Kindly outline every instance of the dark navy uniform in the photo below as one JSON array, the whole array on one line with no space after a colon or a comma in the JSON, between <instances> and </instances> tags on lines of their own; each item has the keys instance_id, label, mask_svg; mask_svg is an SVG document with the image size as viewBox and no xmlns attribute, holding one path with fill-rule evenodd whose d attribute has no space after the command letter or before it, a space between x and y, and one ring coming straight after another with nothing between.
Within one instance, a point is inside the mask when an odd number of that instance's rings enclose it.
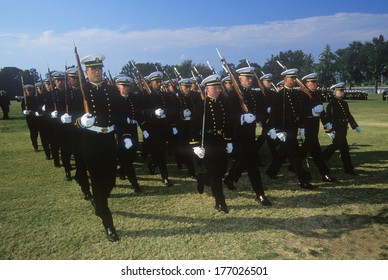
<instances>
[{"instance_id":1,"label":"dark navy uniform","mask_svg":"<svg viewBox=\"0 0 388 280\"><path fill-rule=\"evenodd\" d=\"M66 97L67 99L68 113L71 117L71 123L68 127L68 139L70 146L71 151L74 156L75 166L76 172L74 178L81 188L85 200L90 200L92 197L90 189L90 184L87 173L87 169L85 161L82 152L82 130L78 129L76 125L76 120L82 116L85 112L82 95L82 93L79 87L69 85L67 89ZM71 68L66 71L69 77L78 77L78 68Z\"/></svg>"},{"instance_id":2,"label":"dark navy uniform","mask_svg":"<svg viewBox=\"0 0 388 280\"><path fill-rule=\"evenodd\" d=\"M309 90L311 94L312 98L309 98L306 94L302 94L301 97L303 113L307 116L305 123L305 138L300 148L302 160L306 157L308 153L310 153L316 166L324 181L333 182L334 180L330 175L330 171L325 162L323 158L322 153L321 147L319 141L319 130L321 119L325 118L325 112L323 109L323 103L318 92ZM308 82L317 80L317 76L314 72L302 78L302 80Z\"/></svg>"},{"instance_id":3,"label":"dark navy uniform","mask_svg":"<svg viewBox=\"0 0 388 280\"><path fill-rule=\"evenodd\" d=\"M41 140L42 146L44 150L47 161L51 158L51 152L49 135L48 124L48 120L47 115L43 109L46 102L46 97L47 93L44 89L44 85L40 82L35 84L35 87L38 88L37 91L36 97L38 114L37 115L37 122L39 133Z\"/></svg>"},{"instance_id":4,"label":"dark navy uniform","mask_svg":"<svg viewBox=\"0 0 388 280\"><path fill-rule=\"evenodd\" d=\"M229 172L224 181L228 187L233 189L229 181L237 182L241 176L242 172L246 170L253 190L255 192L257 201L264 205L272 205L265 196L259 168L259 160L257 156L256 131L257 122L263 121L262 111L260 107L259 93L250 89L242 87L241 90L244 102L248 109L247 113L244 112L240 106L239 99L236 93L227 97L231 107L231 116L233 128L233 154L235 159ZM244 120L248 113L252 116L251 120Z\"/></svg>"},{"instance_id":5,"label":"dark navy uniform","mask_svg":"<svg viewBox=\"0 0 388 280\"><path fill-rule=\"evenodd\" d=\"M120 103L119 96L116 89L102 80L102 62L106 57L98 54L85 57L80 61L86 66L86 72L89 79L84 88L84 92L89 112L77 120L78 126L83 129L83 133L81 143L83 155L90 177L93 197L92 204L95 208L95 214L101 218L108 240L112 242L118 241L119 239L114 226L112 214L108 206L108 198L115 185L117 170L117 148L115 136L115 131L125 120L125 116L119 116Z\"/></svg>"},{"instance_id":6,"label":"dark navy uniform","mask_svg":"<svg viewBox=\"0 0 388 280\"><path fill-rule=\"evenodd\" d=\"M225 98L221 96L217 98L206 96L205 100L198 103L196 110L194 110L193 118L190 129L192 138L190 143L193 147L197 147L202 144L205 151L204 160L204 164L206 169L206 173L198 174L198 191L202 194L204 185L210 185L212 193L215 199L216 209L222 213L228 213L228 209L226 204L222 186L222 179L227 170L227 144L231 145L232 137L232 130L230 116L229 106ZM221 85L219 75L212 75L202 81L202 85ZM204 132L204 142L202 143L202 128ZM203 121L203 113L205 117L204 127L202 127Z\"/></svg>"},{"instance_id":7,"label":"dark navy uniform","mask_svg":"<svg viewBox=\"0 0 388 280\"><path fill-rule=\"evenodd\" d=\"M188 170L189 176L195 178L196 176L196 171L194 163L192 148L189 144L191 139L190 130L190 122L192 121L192 117L197 107L197 105L201 100L200 93L190 90L188 94L182 93L184 92L179 92L179 108L180 106L179 115L178 129L179 131L178 136L179 138L176 151L177 161L186 164ZM182 86L191 86L191 79L183 79L178 83Z\"/></svg>"},{"instance_id":8,"label":"dark navy uniform","mask_svg":"<svg viewBox=\"0 0 388 280\"><path fill-rule=\"evenodd\" d=\"M332 144L327 147L323 152L323 157L327 160L329 160L336 150L340 150L342 164L345 172L352 175L356 175L351 159L349 151L349 146L347 141L347 137L348 125L349 125L358 132L361 131L357 123L354 118L350 112L348 104L344 99L338 98L333 97L331 101L328 104L326 110L326 121L332 123L332 130L326 131L330 133L334 132L335 137ZM344 83L340 83L331 87L335 90L343 90L344 87Z\"/></svg>"},{"instance_id":9,"label":"dark navy uniform","mask_svg":"<svg viewBox=\"0 0 388 280\"><path fill-rule=\"evenodd\" d=\"M29 94L25 96L26 101L23 99L21 103L22 113L26 116L26 120L30 133L30 139L33 147L35 151L38 151L38 142L37 142L39 131L37 123L37 117L35 114L38 110L37 101L33 92L34 86L28 84L24 86L23 90L29 92Z\"/></svg>"},{"instance_id":10,"label":"dark navy uniform","mask_svg":"<svg viewBox=\"0 0 388 280\"><path fill-rule=\"evenodd\" d=\"M54 158L60 155L63 166L65 170L65 180L71 181L71 173L71 147L69 138L71 137L69 130L71 128L71 124L63 123L61 120L61 116L68 112L68 106L66 97L65 84L65 72L55 72L51 74L55 83L57 79L58 80L62 80L63 85L61 88L55 87L53 90L53 97L55 105L56 117L52 119L53 132L52 147L52 151L53 155L55 154Z\"/></svg>"},{"instance_id":11,"label":"dark navy uniform","mask_svg":"<svg viewBox=\"0 0 388 280\"><path fill-rule=\"evenodd\" d=\"M264 87L264 92L260 91L258 92L259 96L259 103L261 114L258 120L261 124L262 128L262 132L260 136L256 139L257 147L257 151L259 159L260 159L259 153L262 145L266 142L272 157L272 158L277 157L277 142L276 142L268 136L268 132L271 128L269 124L269 116L271 108L271 101L272 95L276 94L276 92L270 88ZM269 73L264 75L259 79L263 80L267 80L265 79L271 80L273 75ZM258 163L263 166L263 162Z\"/></svg>"},{"instance_id":12,"label":"dark navy uniform","mask_svg":"<svg viewBox=\"0 0 388 280\"><path fill-rule=\"evenodd\" d=\"M126 121L117 129L118 153L118 157L120 164L120 174L123 176L127 176L135 192L141 192L141 189L139 185L133 163L136 159L136 155L139 144L138 131L138 125L141 126L144 124L144 115L140 106L141 102L138 95L130 93L126 96L118 94L120 97L120 109L119 114L127 117ZM126 85L130 86L133 82L131 78L123 76L116 80L116 84ZM130 144L129 149L125 146ZM129 144L125 144L127 140Z\"/></svg>"},{"instance_id":13,"label":"dark navy uniform","mask_svg":"<svg viewBox=\"0 0 388 280\"><path fill-rule=\"evenodd\" d=\"M306 179L302 167L302 159L299 150L299 146L297 138L299 128L304 128L306 116L303 113L300 97L302 93L297 90L286 86L278 92L278 93L273 95L271 102L270 123L272 128L269 133L273 131L280 133L278 137L282 138L279 144L279 156L274 158L266 173L270 178L274 178L279 171L282 164L287 157L290 159L293 168L298 177L298 179L302 188L310 189L314 188ZM281 73L288 78L296 77L297 69L291 69Z\"/></svg>"},{"instance_id":14,"label":"dark navy uniform","mask_svg":"<svg viewBox=\"0 0 388 280\"><path fill-rule=\"evenodd\" d=\"M167 142L173 128L176 127L176 108L170 95L170 93L164 93L159 90L159 91L152 90L150 94L146 95L144 100L145 108L146 125L145 128L149 135L148 142L151 155L151 159L148 165L151 174L155 174L155 168L159 167L159 168L163 183L168 187L172 184L168 178L168 174L166 158ZM152 73L148 76L151 82L154 80L162 80L163 73L159 71Z\"/></svg>"}]
</instances>

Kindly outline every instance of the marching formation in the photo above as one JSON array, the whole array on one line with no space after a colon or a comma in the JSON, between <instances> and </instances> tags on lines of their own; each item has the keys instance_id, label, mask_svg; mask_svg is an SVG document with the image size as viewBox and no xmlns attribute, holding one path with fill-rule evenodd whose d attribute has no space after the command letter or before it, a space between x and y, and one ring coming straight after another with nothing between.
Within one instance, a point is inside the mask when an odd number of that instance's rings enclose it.
<instances>
[{"instance_id":1,"label":"marching formation","mask_svg":"<svg viewBox=\"0 0 388 280\"><path fill-rule=\"evenodd\" d=\"M166 160L167 151L173 154L178 167L186 166L190 177L196 180L198 193L203 194L205 186L209 186L214 197L216 210L225 214L229 212L224 194L223 185L233 192L243 172L247 172L255 200L261 205L267 207L273 204L265 194L260 170L264 165L260 158L260 151L265 143L268 147L272 160L265 172L268 177L275 180L281 167L288 159L290 163L288 170L294 172L301 188L310 190L317 188L311 184L311 174L304 169L303 160L310 154L324 182L335 182L326 163L336 150L340 150L344 171L352 175L357 175L352 164L346 137L349 124L357 133L361 131L349 110L349 105L343 100L344 82L331 86L333 97L324 110L322 97L317 90L317 74L311 73L298 80L298 69L288 69L279 63L283 68L283 81L274 86L271 74L267 73L259 77L247 61L248 66L238 69L233 73L225 59L217 50L224 68L228 75L223 78L215 73L201 80L194 77L181 77L176 83L164 72L158 70L143 78L133 63L137 74L134 78L120 74L114 77L104 78L103 65L104 55L98 54L89 55L80 60L75 49L77 66L62 72L49 72L44 79L34 85L23 85L24 97L21 105L28 124L32 146L38 152L38 134L47 160L53 160L54 168L64 168L65 180L77 180L85 200L91 201L96 215L100 217L109 241L114 242L119 240L107 199L116 183L117 174L121 179L127 178L135 192L142 193L144 187L139 185L133 164L137 159L137 151L142 147L142 157L151 156L147 166L150 174L154 175L159 171L164 186L171 187L175 183L170 180ZM320 123L334 142L322 152L318 137ZM197 172L197 163L203 164L204 173ZM73 177L71 161L73 155L75 164L75 173ZM135 84L140 91L133 91ZM257 135L258 126L262 134ZM233 162L228 167L228 159Z\"/></svg>"}]
</instances>

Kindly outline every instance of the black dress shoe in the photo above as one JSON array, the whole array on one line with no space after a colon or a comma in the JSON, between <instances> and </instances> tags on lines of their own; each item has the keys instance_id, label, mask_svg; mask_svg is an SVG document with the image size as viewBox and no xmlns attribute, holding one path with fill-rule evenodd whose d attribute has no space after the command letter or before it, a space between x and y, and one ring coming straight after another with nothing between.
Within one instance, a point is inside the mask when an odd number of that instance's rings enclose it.
<instances>
[{"instance_id":1,"label":"black dress shoe","mask_svg":"<svg viewBox=\"0 0 388 280\"><path fill-rule=\"evenodd\" d=\"M225 214L229 213L229 211L226 205L227 204L218 204L220 205L216 205L215 208L217 211L223 214Z\"/></svg>"},{"instance_id":2,"label":"black dress shoe","mask_svg":"<svg viewBox=\"0 0 388 280\"><path fill-rule=\"evenodd\" d=\"M233 181L226 178L225 178L223 182L224 182L224 183L228 188L228 189L232 191L236 191L238 189L234 186L234 182Z\"/></svg>"},{"instance_id":3,"label":"black dress shoe","mask_svg":"<svg viewBox=\"0 0 388 280\"><path fill-rule=\"evenodd\" d=\"M173 185L173 183L168 179L164 179L162 180L164 185L167 187L169 187Z\"/></svg>"},{"instance_id":4,"label":"black dress shoe","mask_svg":"<svg viewBox=\"0 0 388 280\"><path fill-rule=\"evenodd\" d=\"M262 195L262 196L255 197L257 198L255 200L260 203L264 206L271 206L272 204L266 196Z\"/></svg>"},{"instance_id":5,"label":"black dress shoe","mask_svg":"<svg viewBox=\"0 0 388 280\"><path fill-rule=\"evenodd\" d=\"M85 200L89 201L93 199L93 197L91 193L84 193L84 200Z\"/></svg>"},{"instance_id":6,"label":"black dress shoe","mask_svg":"<svg viewBox=\"0 0 388 280\"><path fill-rule=\"evenodd\" d=\"M111 242L115 242L119 241L119 238L116 232L115 228L111 227L105 229L107 237L107 239Z\"/></svg>"},{"instance_id":7,"label":"black dress shoe","mask_svg":"<svg viewBox=\"0 0 388 280\"><path fill-rule=\"evenodd\" d=\"M66 172L65 175L65 181L71 181L72 180L71 173L70 172Z\"/></svg>"},{"instance_id":8,"label":"black dress shoe","mask_svg":"<svg viewBox=\"0 0 388 280\"><path fill-rule=\"evenodd\" d=\"M345 171L345 173L346 173L353 176L357 176L360 174L358 174L353 170L351 171Z\"/></svg>"},{"instance_id":9,"label":"black dress shoe","mask_svg":"<svg viewBox=\"0 0 388 280\"><path fill-rule=\"evenodd\" d=\"M307 181L304 181L300 182L300 187L304 189L310 189L308 190L316 189L316 187L308 182Z\"/></svg>"},{"instance_id":10,"label":"black dress shoe","mask_svg":"<svg viewBox=\"0 0 388 280\"><path fill-rule=\"evenodd\" d=\"M134 185L132 186L134 190L134 192L139 193L143 192L142 191L142 190L139 185Z\"/></svg>"},{"instance_id":11,"label":"black dress shoe","mask_svg":"<svg viewBox=\"0 0 388 280\"><path fill-rule=\"evenodd\" d=\"M329 175L323 175L322 177L322 181L326 182L330 182L333 183L337 180Z\"/></svg>"}]
</instances>

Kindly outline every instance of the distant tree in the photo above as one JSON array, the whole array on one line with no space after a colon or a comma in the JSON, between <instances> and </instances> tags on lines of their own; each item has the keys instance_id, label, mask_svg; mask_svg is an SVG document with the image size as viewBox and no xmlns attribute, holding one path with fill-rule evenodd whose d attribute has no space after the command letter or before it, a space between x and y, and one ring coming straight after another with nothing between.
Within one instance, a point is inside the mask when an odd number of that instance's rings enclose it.
<instances>
[{"instance_id":1,"label":"distant tree","mask_svg":"<svg viewBox=\"0 0 388 280\"><path fill-rule=\"evenodd\" d=\"M337 72L336 67L337 56L331 51L330 45L326 45L325 48L319 57L319 62L316 66L317 71L319 84L325 87L328 87L334 84L336 81L335 77Z\"/></svg>"},{"instance_id":2,"label":"distant tree","mask_svg":"<svg viewBox=\"0 0 388 280\"><path fill-rule=\"evenodd\" d=\"M365 66L367 70L367 77L370 78L374 85L375 91L376 92L381 80L381 76L386 75L388 67L388 42L384 40L384 38L381 34L378 38L376 37L372 39L372 42L367 42L364 44L364 48L363 52L367 53L366 57L367 62Z\"/></svg>"},{"instance_id":3,"label":"distant tree","mask_svg":"<svg viewBox=\"0 0 388 280\"><path fill-rule=\"evenodd\" d=\"M268 73L272 73L274 81L278 81L284 79L280 74L284 71L277 62L278 61L288 68L297 68L300 74L304 75L312 72L314 68L314 62L313 58L311 54L305 54L302 50L293 51L289 50L285 52L281 52L275 56L271 55L271 59L267 60L263 67L263 72Z\"/></svg>"},{"instance_id":4,"label":"distant tree","mask_svg":"<svg viewBox=\"0 0 388 280\"><path fill-rule=\"evenodd\" d=\"M360 41L355 41L346 48L344 49L339 49L336 51L337 59L336 64L342 80L345 81L348 87L351 88L353 84L361 84L365 79L365 75L363 75L362 70L363 69L361 51L363 45Z\"/></svg>"},{"instance_id":5,"label":"distant tree","mask_svg":"<svg viewBox=\"0 0 388 280\"><path fill-rule=\"evenodd\" d=\"M11 100L15 98L15 96L19 96L23 95L22 87L21 82L21 75L24 72L20 69L15 67L5 67L0 70L0 89L2 89L6 91L8 96Z\"/></svg>"}]
</instances>

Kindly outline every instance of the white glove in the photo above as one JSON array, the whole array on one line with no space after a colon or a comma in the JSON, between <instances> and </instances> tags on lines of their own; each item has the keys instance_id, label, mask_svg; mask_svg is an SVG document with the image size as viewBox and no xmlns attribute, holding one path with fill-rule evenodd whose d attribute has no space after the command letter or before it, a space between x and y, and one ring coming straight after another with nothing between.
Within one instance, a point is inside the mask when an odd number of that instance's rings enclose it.
<instances>
[{"instance_id":1,"label":"white glove","mask_svg":"<svg viewBox=\"0 0 388 280\"><path fill-rule=\"evenodd\" d=\"M280 133L276 133L276 135L280 140L281 142L285 142L286 140L286 133L284 132L278 132Z\"/></svg>"},{"instance_id":2,"label":"white glove","mask_svg":"<svg viewBox=\"0 0 388 280\"><path fill-rule=\"evenodd\" d=\"M52 112L51 113L51 118L53 118L53 119L58 117L58 111L54 111Z\"/></svg>"},{"instance_id":3,"label":"white glove","mask_svg":"<svg viewBox=\"0 0 388 280\"><path fill-rule=\"evenodd\" d=\"M271 139L275 140L277 136L275 129L272 129L266 134L269 135Z\"/></svg>"},{"instance_id":4,"label":"white glove","mask_svg":"<svg viewBox=\"0 0 388 280\"><path fill-rule=\"evenodd\" d=\"M124 139L125 147L126 149L130 149L133 145L133 143L131 139L130 138L126 138Z\"/></svg>"},{"instance_id":5,"label":"white glove","mask_svg":"<svg viewBox=\"0 0 388 280\"><path fill-rule=\"evenodd\" d=\"M244 122L249 123L251 123L255 121L256 119L256 118L253 114L249 113L244 113L246 114L241 115L241 124L242 126Z\"/></svg>"},{"instance_id":6,"label":"white glove","mask_svg":"<svg viewBox=\"0 0 388 280\"><path fill-rule=\"evenodd\" d=\"M193 150L196 155L200 158L202 158L200 159L204 158L205 154L205 149L202 147L200 147L196 146L198 147L193 147Z\"/></svg>"},{"instance_id":7,"label":"white glove","mask_svg":"<svg viewBox=\"0 0 388 280\"><path fill-rule=\"evenodd\" d=\"M271 107L267 107L267 112L269 115L271 111Z\"/></svg>"},{"instance_id":8,"label":"white glove","mask_svg":"<svg viewBox=\"0 0 388 280\"><path fill-rule=\"evenodd\" d=\"M127 118L127 123L130 124L137 124L137 121L135 120L131 120L128 116Z\"/></svg>"},{"instance_id":9,"label":"white glove","mask_svg":"<svg viewBox=\"0 0 388 280\"><path fill-rule=\"evenodd\" d=\"M361 129L358 125L355 129L356 132L359 133L361 132Z\"/></svg>"},{"instance_id":10,"label":"white glove","mask_svg":"<svg viewBox=\"0 0 388 280\"><path fill-rule=\"evenodd\" d=\"M178 131L176 127L173 127L172 129L173 135L177 135L178 133Z\"/></svg>"},{"instance_id":11,"label":"white glove","mask_svg":"<svg viewBox=\"0 0 388 280\"><path fill-rule=\"evenodd\" d=\"M67 114L66 112L65 114L61 116L61 119L62 123L66 124L67 123L71 123L72 119L72 116Z\"/></svg>"},{"instance_id":12,"label":"white glove","mask_svg":"<svg viewBox=\"0 0 388 280\"><path fill-rule=\"evenodd\" d=\"M228 154L232 153L233 149L233 144L231 143L227 143L226 149Z\"/></svg>"},{"instance_id":13,"label":"white glove","mask_svg":"<svg viewBox=\"0 0 388 280\"><path fill-rule=\"evenodd\" d=\"M164 118L166 117L165 113L163 109L160 108L156 110L155 109L155 113L154 111L156 117L159 118Z\"/></svg>"},{"instance_id":14,"label":"white glove","mask_svg":"<svg viewBox=\"0 0 388 280\"><path fill-rule=\"evenodd\" d=\"M300 135L301 139L305 139L305 128L300 128Z\"/></svg>"},{"instance_id":15,"label":"white glove","mask_svg":"<svg viewBox=\"0 0 388 280\"><path fill-rule=\"evenodd\" d=\"M147 139L149 136L149 134L145 129L142 134L143 134L144 139Z\"/></svg>"},{"instance_id":16,"label":"white glove","mask_svg":"<svg viewBox=\"0 0 388 280\"><path fill-rule=\"evenodd\" d=\"M189 109L185 109L183 112L183 116L185 120L190 119L191 115L191 111Z\"/></svg>"},{"instance_id":17,"label":"white glove","mask_svg":"<svg viewBox=\"0 0 388 280\"><path fill-rule=\"evenodd\" d=\"M23 110L23 114L27 116L30 115L31 111L29 110Z\"/></svg>"},{"instance_id":18,"label":"white glove","mask_svg":"<svg viewBox=\"0 0 388 280\"><path fill-rule=\"evenodd\" d=\"M324 108L323 109L323 105L320 104L312 108L312 115L316 117L319 117Z\"/></svg>"},{"instance_id":19,"label":"white glove","mask_svg":"<svg viewBox=\"0 0 388 280\"><path fill-rule=\"evenodd\" d=\"M81 118L81 124L82 126L87 128L88 127L94 126L93 125L95 121L95 118L89 113L85 113Z\"/></svg>"},{"instance_id":20,"label":"white glove","mask_svg":"<svg viewBox=\"0 0 388 280\"><path fill-rule=\"evenodd\" d=\"M325 130L332 130L333 128L332 123L328 122L328 123L324 125Z\"/></svg>"},{"instance_id":21,"label":"white glove","mask_svg":"<svg viewBox=\"0 0 388 280\"><path fill-rule=\"evenodd\" d=\"M38 117L42 115L37 111L35 113L36 114L34 115Z\"/></svg>"},{"instance_id":22,"label":"white glove","mask_svg":"<svg viewBox=\"0 0 388 280\"><path fill-rule=\"evenodd\" d=\"M45 105L42 106L42 111L45 112L46 110Z\"/></svg>"},{"instance_id":23,"label":"white glove","mask_svg":"<svg viewBox=\"0 0 388 280\"><path fill-rule=\"evenodd\" d=\"M331 132L326 134L332 139L333 141L335 137L335 132Z\"/></svg>"}]
</instances>

